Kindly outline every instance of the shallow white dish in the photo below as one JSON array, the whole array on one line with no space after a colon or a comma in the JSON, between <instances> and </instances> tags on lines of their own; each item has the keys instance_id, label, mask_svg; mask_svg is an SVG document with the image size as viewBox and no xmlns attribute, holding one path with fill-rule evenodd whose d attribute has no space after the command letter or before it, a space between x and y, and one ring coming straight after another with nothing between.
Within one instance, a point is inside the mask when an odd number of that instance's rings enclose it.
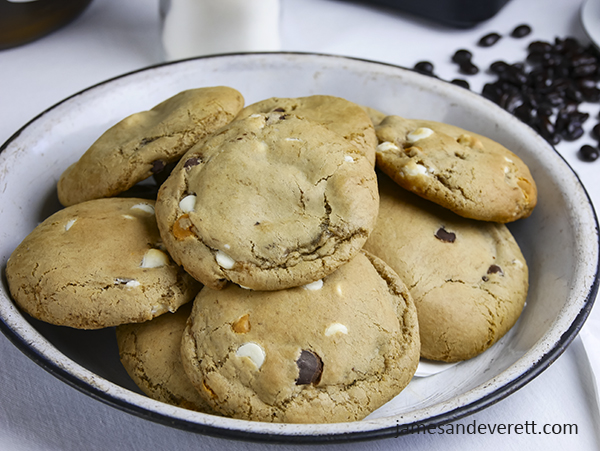
<instances>
[{"instance_id":1,"label":"shallow white dish","mask_svg":"<svg viewBox=\"0 0 600 451\"><path fill-rule=\"evenodd\" d=\"M591 41L598 47L600 47L600 0L586 0L581 8L581 20L584 28Z\"/></svg>"},{"instance_id":2,"label":"shallow white dish","mask_svg":"<svg viewBox=\"0 0 600 451\"><path fill-rule=\"evenodd\" d=\"M403 434L452 421L487 407L519 389L543 371L566 349L585 321L596 295L599 252L598 225L591 202L576 175L556 151L529 127L479 95L448 83L394 66L336 56L288 53L226 55L200 58L153 67L107 81L75 95L37 116L0 148L0 215L4 219L0 242L3 286L0 295L0 329L27 355L56 376L84 392L115 407L170 426L218 436L253 440L307 442L365 439ZM113 330L82 331L48 325L24 316L10 300L3 271L7 259L19 242L42 220L59 208L55 185L62 171L80 156L104 130L127 115L144 110L184 89L227 84L241 91L248 104L271 96L290 97L318 94L336 95L390 114L448 122L495 139L516 153L528 164L539 187L539 203L531 217L509 225L530 266L530 290L526 307L517 325L493 347L482 355L427 378L415 378L399 396L360 422L333 424L275 424L228 419L189 411L148 399L137 389L120 364Z\"/></svg>"}]
</instances>

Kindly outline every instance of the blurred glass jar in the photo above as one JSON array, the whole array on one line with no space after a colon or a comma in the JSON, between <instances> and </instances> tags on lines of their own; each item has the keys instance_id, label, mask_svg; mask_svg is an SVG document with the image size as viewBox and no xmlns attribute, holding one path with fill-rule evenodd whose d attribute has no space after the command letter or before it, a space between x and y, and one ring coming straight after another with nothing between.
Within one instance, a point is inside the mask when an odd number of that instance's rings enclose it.
<instances>
[{"instance_id":1,"label":"blurred glass jar","mask_svg":"<svg viewBox=\"0 0 600 451\"><path fill-rule=\"evenodd\" d=\"M172 60L212 54L257 51L280 51L280 0L160 0L160 13L162 25L162 41L165 60Z\"/></svg>"},{"instance_id":2,"label":"blurred glass jar","mask_svg":"<svg viewBox=\"0 0 600 451\"><path fill-rule=\"evenodd\" d=\"M0 0L0 50L22 45L38 39L67 24L79 15L93 0Z\"/></svg>"}]
</instances>

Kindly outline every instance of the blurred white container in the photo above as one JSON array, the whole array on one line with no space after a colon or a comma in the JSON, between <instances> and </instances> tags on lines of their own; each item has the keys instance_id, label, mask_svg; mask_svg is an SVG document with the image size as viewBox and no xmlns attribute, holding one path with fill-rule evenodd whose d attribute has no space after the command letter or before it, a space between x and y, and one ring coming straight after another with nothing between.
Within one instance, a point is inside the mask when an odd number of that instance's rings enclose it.
<instances>
[{"instance_id":1,"label":"blurred white container","mask_svg":"<svg viewBox=\"0 0 600 451\"><path fill-rule=\"evenodd\" d=\"M280 38L280 0L160 0L160 8L162 23L162 40L165 60L174 60L203 55L226 53L260 51L276 51L281 49Z\"/></svg>"}]
</instances>

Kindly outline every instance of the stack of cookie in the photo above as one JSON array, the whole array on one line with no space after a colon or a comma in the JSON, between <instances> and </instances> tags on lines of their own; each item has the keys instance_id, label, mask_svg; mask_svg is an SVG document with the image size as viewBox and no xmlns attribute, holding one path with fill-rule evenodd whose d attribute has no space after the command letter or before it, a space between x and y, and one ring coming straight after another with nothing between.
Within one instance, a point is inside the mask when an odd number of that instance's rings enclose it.
<instances>
[{"instance_id":1,"label":"stack of cookie","mask_svg":"<svg viewBox=\"0 0 600 451\"><path fill-rule=\"evenodd\" d=\"M465 360L484 351L512 327L523 308L527 290L527 264L504 223L529 215L536 202L535 184L524 164L512 153L488 139L447 125L388 116L337 97L272 98L244 107L242 94L229 87L212 87L182 92L150 110L132 115L105 132L80 159L65 171L58 184L59 200L66 207L43 222L14 251L5 269L15 303L34 317L58 325L89 329L115 326L122 364L141 389L156 400L203 412L250 420L295 423L358 421L400 393L414 375L420 357L445 361ZM161 183L156 200L128 197L131 188L152 176Z\"/></svg>"}]
</instances>

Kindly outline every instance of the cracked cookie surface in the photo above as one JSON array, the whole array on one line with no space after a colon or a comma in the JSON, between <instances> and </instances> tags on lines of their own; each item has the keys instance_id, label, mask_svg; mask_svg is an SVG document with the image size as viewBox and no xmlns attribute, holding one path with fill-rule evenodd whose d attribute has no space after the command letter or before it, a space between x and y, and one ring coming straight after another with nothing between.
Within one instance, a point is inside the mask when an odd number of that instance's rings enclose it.
<instances>
[{"instance_id":1,"label":"cracked cookie surface","mask_svg":"<svg viewBox=\"0 0 600 451\"><path fill-rule=\"evenodd\" d=\"M191 383L182 366L180 349L182 336L192 307L192 302L184 305L173 313L167 313L144 323L117 326L115 331L119 350L120 359L127 372L139 388L151 398L173 405L206 413L214 413L213 409L204 400Z\"/></svg>"},{"instance_id":2,"label":"cracked cookie surface","mask_svg":"<svg viewBox=\"0 0 600 451\"><path fill-rule=\"evenodd\" d=\"M169 311L174 311L196 295L202 286L179 267L164 250L156 223L153 201L127 198L94 199L56 212L35 228L17 247L7 262L6 273L10 291L18 306L35 318L52 324L82 329L95 329L148 320Z\"/></svg>"},{"instance_id":3,"label":"cracked cookie surface","mask_svg":"<svg viewBox=\"0 0 600 451\"><path fill-rule=\"evenodd\" d=\"M220 86L194 89L181 92L157 105L150 110L136 113L122 120L103 133L81 157L78 161L67 168L61 176L57 186L59 199L62 205L67 206L88 200L99 198L111 197L127 190L137 183L153 175L158 174L169 164L176 161L194 144L227 123L231 121L244 105L244 99L238 91L232 88Z\"/></svg>"},{"instance_id":4,"label":"cracked cookie surface","mask_svg":"<svg viewBox=\"0 0 600 451\"><path fill-rule=\"evenodd\" d=\"M448 124L425 120L407 119L397 116L387 116L376 128L379 144L377 148L377 166L402 187L467 218L505 223L529 216L537 203L537 188L529 170L520 158L497 142L485 137Z\"/></svg>"},{"instance_id":5,"label":"cracked cookie surface","mask_svg":"<svg viewBox=\"0 0 600 451\"><path fill-rule=\"evenodd\" d=\"M366 156L371 163L375 165L375 148L377 144L377 138L369 113L362 107L346 99L327 95L313 95L304 97L292 98L281 98L275 97L263 100L245 107L238 115L239 119L258 113L265 113L278 112L286 114L291 114L311 120L320 124L339 134L349 141Z\"/></svg>"},{"instance_id":6,"label":"cracked cookie surface","mask_svg":"<svg viewBox=\"0 0 600 451\"><path fill-rule=\"evenodd\" d=\"M507 227L503 224L479 221L463 218L439 206L397 187L391 179L382 174L379 178L381 208L376 227L365 245L365 249L380 257L394 269L408 286L417 307L421 338L421 354L424 358L450 362L468 359L486 350L509 330L517 320L525 303L528 287L528 268L520 249Z\"/></svg>"},{"instance_id":7,"label":"cracked cookie surface","mask_svg":"<svg viewBox=\"0 0 600 451\"><path fill-rule=\"evenodd\" d=\"M233 122L186 154L160 189L156 205L158 223L165 245L174 259L198 280L214 289L221 289L228 280L248 288L260 290L276 290L304 284L317 280L330 273L357 254L374 225L379 205L375 171L363 154L342 137L323 126L303 118L278 112L267 114L256 114Z\"/></svg>"},{"instance_id":8,"label":"cracked cookie surface","mask_svg":"<svg viewBox=\"0 0 600 451\"><path fill-rule=\"evenodd\" d=\"M362 251L356 257L333 273L319 281L306 286L271 292L256 292L231 284L222 290L203 289L195 299L192 313L182 340L182 360L184 369L199 392L217 411L235 418L269 422L308 423L340 422L359 420L393 398L409 383L418 365L419 353L419 337L416 310L406 287L395 273L380 260Z\"/></svg>"}]
</instances>

